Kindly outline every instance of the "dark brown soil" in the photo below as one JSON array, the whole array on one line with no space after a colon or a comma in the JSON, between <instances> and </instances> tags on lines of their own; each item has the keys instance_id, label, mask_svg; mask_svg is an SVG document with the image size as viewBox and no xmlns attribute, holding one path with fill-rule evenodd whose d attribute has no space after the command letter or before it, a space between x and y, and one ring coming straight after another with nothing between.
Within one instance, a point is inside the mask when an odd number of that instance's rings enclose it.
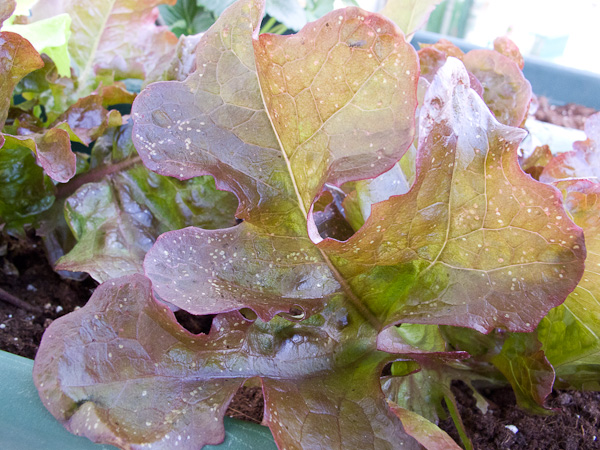
<instances>
[{"instance_id":1,"label":"dark brown soil","mask_svg":"<svg viewBox=\"0 0 600 450\"><path fill-rule=\"evenodd\" d=\"M88 278L81 282L63 279L48 264L40 239L31 234L25 239L19 240L0 234L0 289L20 299L39 311L33 312L17 307L0 300L0 349L29 358L34 358L43 333L52 321L84 305L97 285L92 279Z\"/></svg>"},{"instance_id":2,"label":"dark brown soil","mask_svg":"<svg viewBox=\"0 0 600 450\"><path fill-rule=\"evenodd\" d=\"M475 450L589 450L600 449L600 392L561 391L552 393L547 405L555 411L553 415L547 416L531 415L516 407L514 394L510 388L506 388L483 391L484 396L493 404L484 415L478 408L469 388L463 382L454 382L452 389L457 400L459 411L468 434L472 438ZM450 418L440 423L440 427L449 433L456 441L460 442L458 434ZM510 428L518 431L514 433Z\"/></svg>"},{"instance_id":3,"label":"dark brown soil","mask_svg":"<svg viewBox=\"0 0 600 450\"><path fill-rule=\"evenodd\" d=\"M546 97L538 97L537 111L535 113L535 119L546 122L565 127L583 130L586 118L597 112L594 109L580 105L574 104L569 104L561 106L551 105Z\"/></svg>"}]
</instances>

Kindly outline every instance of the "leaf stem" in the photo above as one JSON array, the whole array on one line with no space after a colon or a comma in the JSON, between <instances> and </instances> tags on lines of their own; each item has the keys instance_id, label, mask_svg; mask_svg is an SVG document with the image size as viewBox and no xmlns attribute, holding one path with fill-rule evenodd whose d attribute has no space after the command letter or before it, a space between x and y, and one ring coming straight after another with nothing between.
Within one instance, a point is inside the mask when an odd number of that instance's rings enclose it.
<instances>
[{"instance_id":1,"label":"leaf stem","mask_svg":"<svg viewBox=\"0 0 600 450\"><path fill-rule=\"evenodd\" d=\"M97 168L76 176L68 182L57 186L56 198L61 199L66 198L73 194L78 189L86 183L96 182L101 180L108 175L125 170L136 164L141 163L141 158L138 156L124 160L118 163Z\"/></svg>"},{"instance_id":2,"label":"leaf stem","mask_svg":"<svg viewBox=\"0 0 600 450\"><path fill-rule=\"evenodd\" d=\"M450 392L445 392L444 397L445 403L449 411L451 417L456 428L460 438L465 450L473 450L473 446L471 441L467 434L455 401L453 394Z\"/></svg>"},{"instance_id":3,"label":"leaf stem","mask_svg":"<svg viewBox=\"0 0 600 450\"><path fill-rule=\"evenodd\" d=\"M276 19L273 17L271 17L265 24L261 29L259 33L261 34L268 33L269 33L276 23Z\"/></svg>"},{"instance_id":4,"label":"leaf stem","mask_svg":"<svg viewBox=\"0 0 600 450\"><path fill-rule=\"evenodd\" d=\"M0 288L0 298L3 302L7 303L24 310L37 313L41 313L41 310L33 305L30 304Z\"/></svg>"}]
</instances>

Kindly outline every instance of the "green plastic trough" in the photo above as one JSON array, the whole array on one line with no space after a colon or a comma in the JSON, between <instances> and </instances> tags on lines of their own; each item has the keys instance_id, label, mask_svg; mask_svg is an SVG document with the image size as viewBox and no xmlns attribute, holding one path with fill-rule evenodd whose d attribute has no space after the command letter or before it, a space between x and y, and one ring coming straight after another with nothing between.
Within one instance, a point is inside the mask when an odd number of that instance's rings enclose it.
<instances>
[{"instance_id":1,"label":"green plastic trough","mask_svg":"<svg viewBox=\"0 0 600 450\"><path fill-rule=\"evenodd\" d=\"M95 444L85 438L70 434L46 409L41 402L32 379L33 361L16 355L0 351L0 450L118 450L112 446ZM226 438L222 445L205 447L205 449L224 450L276 450L276 446L268 428L255 424L225 417Z\"/></svg>"}]
</instances>

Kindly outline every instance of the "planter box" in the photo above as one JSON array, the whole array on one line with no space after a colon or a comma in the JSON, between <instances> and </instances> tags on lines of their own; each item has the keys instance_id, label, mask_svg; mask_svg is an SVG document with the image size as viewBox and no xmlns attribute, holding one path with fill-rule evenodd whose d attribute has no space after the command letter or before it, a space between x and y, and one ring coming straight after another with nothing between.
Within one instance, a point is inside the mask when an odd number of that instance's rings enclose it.
<instances>
[{"instance_id":1,"label":"planter box","mask_svg":"<svg viewBox=\"0 0 600 450\"><path fill-rule=\"evenodd\" d=\"M63 427L46 409L41 402L32 379L33 361L7 352L0 351L0 419L0 449L5 450L117 450L116 447L106 445L94 444L86 438L73 435L67 431ZM223 444L216 446L207 446L206 449L227 450L276 450L276 446L268 428L255 424L225 417L226 438Z\"/></svg>"}]
</instances>

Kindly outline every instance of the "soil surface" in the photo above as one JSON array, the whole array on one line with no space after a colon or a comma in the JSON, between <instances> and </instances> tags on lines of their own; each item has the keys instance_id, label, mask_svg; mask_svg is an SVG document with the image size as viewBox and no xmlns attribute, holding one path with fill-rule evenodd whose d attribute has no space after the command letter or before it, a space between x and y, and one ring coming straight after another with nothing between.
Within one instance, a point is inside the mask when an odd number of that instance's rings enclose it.
<instances>
[{"instance_id":1,"label":"soil surface","mask_svg":"<svg viewBox=\"0 0 600 450\"><path fill-rule=\"evenodd\" d=\"M589 450L600 449L600 392L558 391L553 392L547 402L547 406L555 411L551 416L541 416L528 414L516 406L515 397L510 387L480 392L492 403L485 415L479 410L469 388L463 382L454 382L452 388L458 404L458 408L466 430L476 450ZM460 443L459 435L451 419L445 419L439 426Z\"/></svg>"},{"instance_id":2,"label":"soil surface","mask_svg":"<svg viewBox=\"0 0 600 450\"><path fill-rule=\"evenodd\" d=\"M542 121L565 127L584 130L585 119L598 111L591 108L575 104L568 104L560 106L550 104L546 97L537 97L537 106L532 107L537 109L534 114L536 119Z\"/></svg>"}]
</instances>

